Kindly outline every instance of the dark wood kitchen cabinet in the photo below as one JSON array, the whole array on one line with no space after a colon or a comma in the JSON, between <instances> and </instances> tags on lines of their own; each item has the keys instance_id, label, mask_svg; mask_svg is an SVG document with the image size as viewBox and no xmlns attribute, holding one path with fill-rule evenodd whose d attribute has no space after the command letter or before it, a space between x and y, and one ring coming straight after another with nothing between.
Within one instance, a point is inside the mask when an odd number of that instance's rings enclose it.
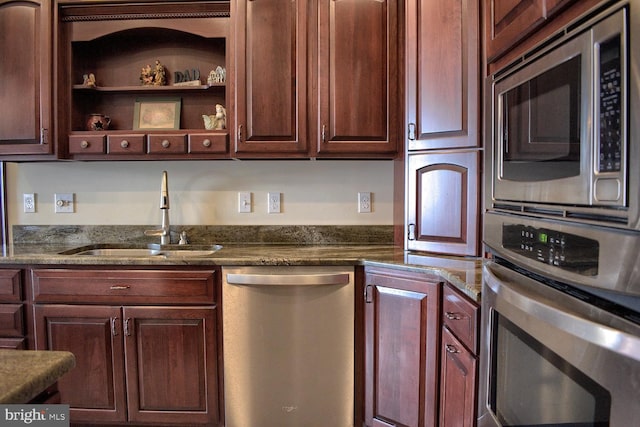
<instances>
[{"instance_id":1,"label":"dark wood kitchen cabinet","mask_svg":"<svg viewBox=\"0 0 640 427\"><path fill-rule=\"evenodd\" d=\"M477 370L479 307L472 303L449 284L444 284L443 289L442 316L441 369L440 388L440 426L450 426L473 427L476 421Z\"/></svg>"},{"instance_id":2,"label":"dark wood kitchen cabinet","mask_svg":"<svg viewBox=\"0 0 640 427\"><path fill-rule=\"evenodd\" d=\"M365 425L369 427L389 427L393 426L414 427L436 427L438 423L438 401L440 308L441 280L437 277L430 277L422 274L369 266L365 268Z\"/></svg>"},{"instance_id":3,"label":"dark wood kitchen cabinet","mask_svg":"<svg viewBox=\"0 0 640 427\"><path fill-rule=\"evenodd\" d=\"M293 1L237 0L235 17L236 123L235 157L395 157L397 149L399 115L398 32L398 3L394 0L341 1L317 0L307 2Z\"/></svg>"},{"instance_id":4,"label":"dark wood kitchen cabinet","mask_svg":"<svg viewBox=\"0 0 640 427\"><path fill-rule=\"evenodd\" d=\"M424 154L410 153L408 157L407 174L407 249L447 254L478 256L480 244L480 213L479 209L480 199L480 151L471 149L436 152L429 152Z\"/></svg>"},{"instance_id":5,"label":"dark wood kitchen cabinet","mask_svg":"<svg viewBox=\"0 0 640 427\"><path fill-rule=\"evenodd\" d=\"M408 150L425 150L449 148L474 147L481 145L481 138L479 134L480 110L480 37L479 0L408 0L406 4L406 94L407 146Z\"/></svg>"},{"instance_id":6,"label":"dark wood kitchen cabinet","mask_svg":"<svg viewBox=\"0 0 640 427\"><path fill-rule=\"evenodd\" d=\"M544 25L547 21L553 17L564 7L576 0L540 0L536 1L524 0L489 0L484 2L486 53L487 61L491 62L528 36L537 29Z\"/></svg>"},{"instance_id":7,"label":"dark wood kitchen cabinet","mask_svg":"<svg viewBox=\"0 0 640 427\"><path fill-rule=\"evenodd\" d=\"M34 307L36 348L71 351L76 357L76 368L59 381L59 387L64 403L70 405L71 421L77 423L148 423L178 425L185 424L217 425L221 419L217 343L218 312L215 304L217 292L213 271L65 269L34 269L31 276Z\"/></svg>"},{"instance_id":8,"label":"dark wood kitchen cabinet","mask_svg":"<svg viewBox=\"0 0 640 427\"><path fill-rule=\"evenodd\" d=\"M0 348L9 349L26 349L25 333L25 309L22 279L22 270L18 269L0 269Z\"/></svg>"},{"instance_id":9,"label":"dark wood kitchen cabinet","mask_svg":"<svg viewBox=\"0 0 640 427\"><path fill-rule=\"evenodd\" d=\"M313 71L318 73L318 93L312 93L319 98L314 103L319 109L317 123L312 124L311 140L318 143L311 153L320 157L348 155L365 156L375 154L393 156L397 153L401 112L399 107L400 97L399 52L402 51L398 34L400 30L399 5L397 0L352 0L348 1L318 0L318 30L319 50L315 57Z\"/></svg>"},{"instance_id":10,"label":"dark wood kitchen cabinet","mask_svg":"<svg viewBox=\"0 0 640 427\"><path fill-rule=\"evenodd\" d=\"M233 127L233 119L229 80L208 82L209 73L219 67L227 70L226 77L232 74L226 58L231 48L229 35L230 17L229 2L187 2L96 3L78 2L59 2L57 30L59 50L57 61L58 81L58 106L59 138L66 148L66 157L81 160L134 160L213 159L229 157L229 127ZM145 66L155 67L156 61L164 67L165 84L142 85L141 72ZM227 108L227 128L218 130L206 130L204 116L215 115L217 103ZM90 126L89 117L96 113L104 115L95 126ZM86 76L95 76L95 83L87 84Z\"/></svg>"},{"instance_id":11,"label":"dark wood kitchen cabinet","mask_svg":"<svg viewBox=\"0 0 640 427\"><path fill-rule=\"evenodd\" d=\"M308 93L308 33L311 20L309 16L315 2L282 0L269 1L261 0L239 0L231 4L236 6L235 17L235 49L236 117L235 152L238 157L273 154L304 157L308 156L307 113Z\"/></svg>"},{"instance_id":12,"label":"dark wood kitchen cabinet","mask_svg":"<svg viewBox=\"0 0 640 427\"><path fill-rule=\"evenodd\" d=\"M4 159L52 159L56 153L52 114L52 83L54 77L52 63L52 2L48 0L0 0L0 76L2 76L2 86L0 90L0 156Z\"/></svg>"}]
</instances>

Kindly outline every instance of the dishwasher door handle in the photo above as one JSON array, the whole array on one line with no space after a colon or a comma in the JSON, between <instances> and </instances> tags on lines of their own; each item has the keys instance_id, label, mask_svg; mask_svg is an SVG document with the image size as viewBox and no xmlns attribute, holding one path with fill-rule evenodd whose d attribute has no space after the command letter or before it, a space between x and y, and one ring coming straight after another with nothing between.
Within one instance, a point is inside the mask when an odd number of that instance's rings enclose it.
<instances>
[{"instance_id":1,"label":"dishwasher door handle","mask_svg":"<svg viewBox=\"0 0 640 427\"><path fill-rule=\"evenodd\" d=\"M229 273L226 276L227 283L237 285L344 285L349 283L350 278L349 274L341 273L317 274L261 274Z\"/></svg>"}]
</instances>

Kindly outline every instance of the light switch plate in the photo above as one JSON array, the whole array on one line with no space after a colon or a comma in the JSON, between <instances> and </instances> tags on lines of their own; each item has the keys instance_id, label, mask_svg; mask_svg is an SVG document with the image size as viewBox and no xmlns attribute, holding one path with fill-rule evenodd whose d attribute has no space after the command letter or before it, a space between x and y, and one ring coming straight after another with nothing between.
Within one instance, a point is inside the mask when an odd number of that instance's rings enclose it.
<instances>
[{"instance_id":1,"label":"light switch plate","mask_svg":"<svg viewBox=\"0 0 640 427\"><path fill-rule=\"evenodd\" d=\"M238 212L241 213L250 213L252 210L252 201L251 192L239 192L238 195Z\"/></svg>"}]
</instances>

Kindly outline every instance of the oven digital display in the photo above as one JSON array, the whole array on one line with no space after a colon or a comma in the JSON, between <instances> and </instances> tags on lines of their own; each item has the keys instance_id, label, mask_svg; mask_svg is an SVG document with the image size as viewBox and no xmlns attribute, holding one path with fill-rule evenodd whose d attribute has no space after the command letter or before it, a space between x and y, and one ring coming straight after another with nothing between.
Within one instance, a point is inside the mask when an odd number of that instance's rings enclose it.
<instances>
[{"instance_id":1,"label":"oven digital display","mask_svg":"<svg viewBox=\"0 0 640 427\"><path fill-rule=\"evenodd\" d=\"M528 258L572 272L588 276L595 276L598 272L599 243L595 240L571 234L558 232L558 231L519 224L503 224L502 245L503 247Z\"/></svg>"}]
</instances>

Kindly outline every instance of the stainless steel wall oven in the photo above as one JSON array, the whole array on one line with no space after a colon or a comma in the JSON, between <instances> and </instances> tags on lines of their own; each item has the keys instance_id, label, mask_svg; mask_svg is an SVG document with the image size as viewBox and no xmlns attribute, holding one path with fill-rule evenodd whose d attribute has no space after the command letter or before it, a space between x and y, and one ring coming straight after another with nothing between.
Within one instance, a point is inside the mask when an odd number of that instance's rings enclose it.
<instances>
[{"instance_id":1,"label":"stainless steel wall oven","mask_svg":"<svg viewBox=\"0 0 640 427\"><path fill-rule=\"evenodd\" d=\"M605 1L503 70L489 77L487 84L487 123L483 241L488 254L483 270L482 311L478 427L515 426L640 426L640 114L640 32L640 0L622 1Z\"/></svg>"}]
</instances>

